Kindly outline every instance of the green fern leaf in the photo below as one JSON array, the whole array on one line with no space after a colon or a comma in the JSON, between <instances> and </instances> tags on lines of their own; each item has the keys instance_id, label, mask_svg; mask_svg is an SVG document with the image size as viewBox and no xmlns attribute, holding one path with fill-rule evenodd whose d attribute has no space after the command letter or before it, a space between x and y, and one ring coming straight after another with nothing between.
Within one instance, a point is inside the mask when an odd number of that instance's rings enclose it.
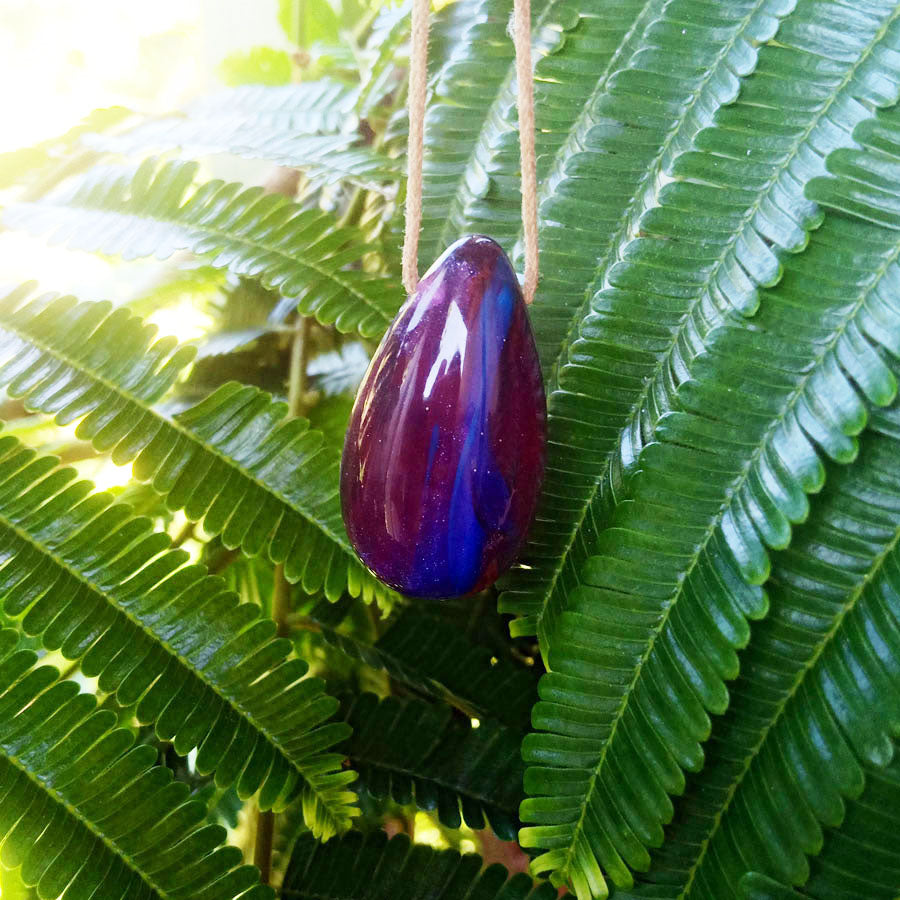
<instances>
[{"instance_id":1,"label":"green fern leaf","mask_svg":"<svg viewBox=\"0 0 900 900\"><path fill-rule=\"evenodd\" d=\"M885 767L895 753L891 737L900 727L900 627L900 475L896 463L900 446L900 406L887 412L877 415L862 437L859 459L849 468L832 466L823 496L813 505L814 517L798 530L788 550L775 555L769 589L771 613L754 631L750 644L741 657L741 676L734 684L728 714L714 726L706 768L689 785L676 818L644 881L664 885L673 899L725 900L738 897L738 881L749 868L788 883L803 884L810 874L806 856L820 852L823 825L838 826L844 815L844 801L862 789L865 768Z\"/></svg>"},{"instance_id":2,"label":"green fern leaf","mask_svg":"<svg viewBox=\"0 0 900 900\"><path fill-rule=\"evenodd\" d=\"M426 696L445 701L472 717L491 717L518 731L527 729L536 692L536 679L533 672L493 655L489 648L464 636L459 629L417 605L403 610L383 635L373 645L337 629L351 609L350 600L333 603L321 602L313 610L311 618L321 626L324 638L347 655L389 673L391 677Z\"/></svg>"},{"instance_id":3,"label":"green fern leaf","mask_svg":"<svg viewBox=\"0 0 900 900\"><path fill-rule=\"evenodd\" d=\"M258 792L262 808L282 805L300 781L309 813L309 826L324 837L348 826L355 796L344 788L356 775L341 771L341 756L327 751L348 734L344 723L327 722L339 704L325 693L321 680L306 677L308 666L300 659L287 659L291 643L274 637L275 625L253 604L240 604L221 579L207 576L202 566L185 566L187 553L167 550L169 538L108 494L97 493L70 468L56 468L56 458L36 455L10 436L0 437L0 593L7 616L20 617L25 634L41 635L44 645L80 662L83 674L98 678L101 692L114 693L122 706L135 705L138 721L155 724L156 732L182 754L198 747L197 771L214 772L220 786L235 784L242 798Z\"/></svg>"},{"instance_id":4,"label":"green fern leaf","mask_svg":"<svg viewBox=\"0 0 900 900\"><path fill-rule=\"evenodd\" d=\"M680 350L692 312L704 308L702 283L688 294L683 254L673 248L669 285L657 284L656 261L636 251L654 244L634 243L642 215L659 202L661 185L676 156L691 147L698 133L713 122L714 114L738 93L739 77L752 71L757 61L757 43L771 37L794 0L719 3L699 16L696 0L649 5L614 61L623 66L598 84L597 95L581 114L546 179L542 207L541 288L532 312L546 375L550 376L548 465L542 507L522 559L529 567L515 572L501 601L503 610L522 616L513 626L513 634L538 633L544 648L569 592L577 585L579 567L588 556L607 501L604 483L618 459L619 444L628 445L632 430L641 429L646 401L656 399L671 360ZM722 225L715 226L725 251L733 235L723 229L734 220L722 210ZM586 208L591 196L604 197L604 213L600 220ZM665 301L633 296L638 287L671 298ZM624 277L630 268L644 263L643 282ZM737 209L751 200L750 194L730 194ZM623 261L620 279L612 266Z\"/></svg>"},{"instance_id":5,"label":"green fern leaf","mask_svg":"<svg viewBox=\"0 0 900 900\"><path fill-rule=\"evenodd\" d=\"M534 886L527 876L519 874L510 878L503 866L493 865L482 871L483 863L480 857L472 854L462 856L454 851L437 851L425 845L413 845L404 834L389 840L382 831L364 835L352 832L341 838L322 845L303 835L297 840L281 892L282 900L391 900L401 896L406 900L425 900L438 896L444 900L555 900L557 892L546 884Z\"/></svg>"},{"instance_id":6,"label":"green fern leaf","mask_svg":"<svg viewBox=\"0 0 900 900\"><path fill-rule=\"evenodd\" d=\"M822 205L876 224L895 229L900 228L900 199L897 188L900 171L900 111L894 106L860 123L854 130L853 139L860 147L842 148L829 155L826 166L830 174L813 180L807 187L807 196Z\"/></svg>"},{"instance_id":7,"label":"green fern leaf","mask_svg":"<svg viewBox=\"0 0 900 900\"><path fill-rule=\"evenodd\" d=\"M848 802L846 816L842 827L826 831L822 852L812 861L812 874L799 893L759 873L746 874L741 880L742 900L861 900L895 900L900 894L900 853L897 836L900 825L900 755L895 754L894 761L884 770L866 766L866 788L861 796Z\"/></svg>"},{"instance_id":8,"label":"green fern leaf","mask_svg":"<svg viewBox=\"0 0 900 900\"><path fill-rule=\"evenodd\" d=\"M343 717L353 729L352 734L339 748L348 758L361 778L356 790L364 790L378 799L390 797L402 806L414 802L419 809L436 810L440 820L448 828L459 828L463 821L472 829L484 829L486 819L501 840L515 841L518 828L518 807L522 797L523 768L519 748L523 734L489 719L482 719L477 727L455 714L448 706L392 697L380 701L374 694L363 694L346 704Z\"/></svg>"},{"instance_id":9,"label":"green fern leaf","mask_svg":"<svg viewBox=\"0 0 900 900\"><path fill-rule=\"evenodd\" d=\"M784 280L765 296L751 327L735 316L714 331L677 396L683 409L664 416L641 458L630 501L620 504L609 528L602 533L561 618L550 645L550 674L542 679L533 719L540 732L525 739L526 791L536 797L523 803L522 819L537 823L520 834L524 845L551 848L534 866L572 879L579 897L605 895L601 864L618 885L631 886L630 868L642 870L650 863L646 849L663 841L662 824L673 815L669 794L684 790L682 769L699 770L710 725L707 712L723 713L729 701L724 681L737 675L736 649L750 636L746 620L766 613L766 600L758 586L769 574L767 547L786 547L794 524L808 515L806 493L820 489L825 478L820 453L845 464L857 454L855 437L867 422L866 401L879 406L892 401L898 383L877 352L882 342L899 355L900 310L882 297L899 274L900 243L893 232L835 217L814 234L807 252L788 260ZM869 326L871 308L890 326ZM645 786L639 797L627 785L638 780Z\"/></svg>"},{"instance_id":10,"label":"green fern leaf","mask_svg":"<svg viewBox=\"0 0 900 900\"><path fill-rule=\"evenodd\" d=\"M348 267L371 251L355 228L338 227L333 216L318 210L305 210L280 195L213 180L194 188L196 163L171 162L161 165L149 158L136 171L116 172L104 167L93 171L66 193L8 207L3 218L5 225L50 233L54 241L78 248L131 258L154 255L164 258L180 248L210 256L212 265L244 275L253 275L295 301L300 312L346 332L355 331L366 337L380 336L391 320L402 298L402 288L391 278Z\"/></svg>"},{"instance_id":11,"label":"green fern leaf","mask_svg":"<svg viewBox=\"0 0 900 900\"><path fill-rule=\"evenodd\" d=\"M246 85L219 91L194 101L178 113L140 123L126 131L113 135L86 135L86 142L97 149L129 155L167 148L198 146L209 152L222 152L235 145L262 146L266 139L276 136L297 136L346 134L352 137L358 126L358 120L354 114L358 93L354 88L330 78L282 86Z\"/></svg>"},{"instance_id":12,"label":"green fern leaf","mask_svg":"<svg viewBox=\"0 0 900 900\"><path fill-rule=\"evenodd\" d=\"M204 826L205 805L190 798L188 785L173 781L171 770L154 765L157 751L148 745L134 746L132 733L117 726L114 714L97 711L94 695L80 693L73 681L59 681L57 669L46 666L34 668L37 654L17 648L17 633L6 629L0 633L0 827L0 860L6 868L21 867L21 880L47 900L63 895L67 898L178 898L190 893L192 900L261 900L275 896L271 889L260 884L258 870L242 864L242 854L236 847L222 847L226 832L221 826Z\"/></svg>"},{"instance_id":13,"label":"green fern leaf","mask_svg":"<svg viewBox=\"0 0 900 900\"><path fill-rule=\"evenodd\" d=\"M335 600L347 591L390 607L396 595L363 569L355 557L342 524L338 493L339 454L303 419L285 420L287 407L259 390L230 383L194 407L169 420L153 408L194 354L169 337L153 342L154 329L123 309L113 310L108 303L76 303L74 298L49 295L30 300L29 284L0 299L0 384L31 409L51 414L63 425L81 419L75 433L122 464L134 461L134 474L165 496L170 509L184 509L189 518L202 522L208 534L221 535L225 544L253 556L267 547L271 560L284 563L286 577L311 593L322 591Z\"/></svg>"},{"instance_id":14,"label":"green fern leaf","mask_svg":"<svg viewBox=\"0 0 900 900\"><path fill-rule=\"evenodd\" d=\"M427 141L424 176L422 259L426 266L456 238L472 232L487 232L511 253L521 225L521 205L514 52L506 30L512 6L507 0L489 0L473 5L469 27L455 44L453 53L437 75L426 124ZM599 12L585 11L582 0L556 0L542 4L534 21L532 51L535 67L535 103L540 126L535 138L540 180L577 113L588 100L594 85L594 73L606 65L645 0L616 0ZM477 90L473 90L471 72L478 71Z\"/></svg>"},{"instance_id":15,"label":"green fern leaf","mask_svg":"<svg viewBox=\"0 0 900 900\"><path fill-rule=\"evenodd\" d=\"M355 95L338 83L327 81L275 87L253 86L252 94L272 113L252 123L246 122L249 109L237 114L207 100L200 103L197 112L188 111L182 116L148 122L122 135L87 135L84 140L92 149L145 156L179 149L193 156L225 153L249 159L262 159L299 169L318 184L329 184L343 180L370 190L383 190L387 182L396 181L402 174L400 163L359 142L359 134L346 127L354 120L346 107L355 105ZM287 91L305 97L313 95L311 108L303 109ZM238 88L231 96L241 107L247 88ZM320 109L329 99L336 102L340 117L334 108ZM341 129L316 127L338 124ZM209 117L210 106L219 116ZM265 97L264 91L271 93L276 101ZM284 107L293 111L285 116Z\"/></svg>"},{"instance_id":16,"label":"green fern leaf","mask_svg":"<svg viewBox=\"0 0 900 900\"><path fill-rule=\"evenodd\" d=\"M674 389L689 376L690 364L724 316L738 312L748 316L757 309L759 288L779 278L779 253L803 249L807 229L818 223L815 205L803 197L804 184L824 171L824 156L833 149L852 144L848 131L875 106L896 100L898 72L882 62L900 42L895 5L885 0L842 22L843 5L802 1L781 26L778 43L760 48L756 73L745 79L738 103L720 110L714 124L693 138L697 150L684 153L667 168L676 183L651 191L631 212L592 289L591 314L581 318L549 402L551 438L546 495L549 506L533 536L536 551L522 559L533 568L522 573L515 593L504 599L504 609L526 616L515 632L536 628L546 644L557 615L578 583L578 570L592 550L614 498L622 496L624 477L661 416L671 409ZM708 82L713 101L720 91L737 89L733 69L746 62L747 42L733 31L732 53L719 61L723 84ZM753 28L745 21L746 3L731 11L749 38L773 18L760 8ZM690 121L705 125L705 92ZM837 104L847 121L834 129L830 112ZM571 473L578 473L582 489L573 503ZM681 28L666 30L673 40L681 39ZM784 14L790 7L780 4L772 11ZM758 140L747 144L749 127ZM675 21L691 22L685 12ZM799 91L796 77L808 85ZM686 146L676 140L673 151Z\"/></svg>"},{"instance_id":17,"label":"green fern leaf","mask_svg":"<svg viewBox=\"0 0 900 900\"><path fill-rule=\"evenodd\" d=\"M372 114L380 101L395 87L398 79L397 60L406 58L405 46L408 41L411 27L411 11L409 3L404 3L396 9L387 4L380 9L369 36L366 49L373 57L370 65L364 75L357 102L355 107L361 116L368 116Z\"/></svg>"}]
</instances>

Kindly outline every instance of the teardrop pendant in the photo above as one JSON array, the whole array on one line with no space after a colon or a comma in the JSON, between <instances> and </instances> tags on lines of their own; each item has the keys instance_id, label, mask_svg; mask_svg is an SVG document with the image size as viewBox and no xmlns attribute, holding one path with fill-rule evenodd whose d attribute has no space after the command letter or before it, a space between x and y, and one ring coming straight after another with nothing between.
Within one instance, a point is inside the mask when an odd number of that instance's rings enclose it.
<instances>
[{"instance_id":1,"label":"teardrop pendant","mask_svg":"<svg viewBox=\"0 0 900 900\"><path fill-rule=\"evenodd\" d=\"M472 236L456 242L437 260L401 309L373 357L355 401L344 444L341 469L341 495L344 520L351 541L362 562L386 584L409 596L440 598L465 595L488 587L513 561L533 519L544 470L546 435L546 402L538 357L523 297L510 262L499 245L485 236Z\"/></svg>"}]
</instances>

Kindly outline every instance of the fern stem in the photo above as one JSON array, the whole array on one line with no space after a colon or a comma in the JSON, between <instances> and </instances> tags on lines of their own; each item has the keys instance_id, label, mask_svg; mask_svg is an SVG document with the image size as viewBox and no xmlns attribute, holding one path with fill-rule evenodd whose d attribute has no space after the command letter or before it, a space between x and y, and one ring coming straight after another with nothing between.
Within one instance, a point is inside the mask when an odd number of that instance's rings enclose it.
<instances>
[{"instance_id":1,"label":"fern stem","mask_svg":"<svg viewBox=\"0 0 900 900\"><path fill-rule=\"evenodd\" d=\"M296 417L301 413L307 393L307 374L309 319L303 316L298 316L292 340L288 378L288 417ZM256 831L254 845L254 863L259 868L261 880L266 884L270 884L275 815L272 811L262 811L257 806ZM286 637L289 633L290 597L291 587L285 576L283 563L275 566L271 613L279 636Z\"/></svg>"},{"instance_id":2,"label":"fern stem","mask_svg":"<svg viewBox=\"0 0 900 900\"><path fill-rule=\"evenodd\" d=\"M297 417L302 413L307 391L307 376L309 319L304 316L298 316L292 340L288 384L288 395L289 417Z\"/></svg>"},{"instance_id":3,"label":"fern stem","mask_svg":"<svg viewBox=\"0 0 900 900\"><path fill-rule=\"evenodd\" d=\"M193 538L195 529L196 523L192 521L188 521L175 537L172 540L171 548L174 549L181 547L184 543Z\"/></svg>"},{"instance_id":4,"label":"fern stem","mask_svg":"<svg viewBox=\"0 0 900 900\"><path fill-rule=\"evenodd\" d=\"M274 813L270 811L262 811L257 808L255 841L254 850L254 863L260 871L260 879L265 884L269 884L271 880L271 866L274 832Z\"/></svg>"}]
</instances>

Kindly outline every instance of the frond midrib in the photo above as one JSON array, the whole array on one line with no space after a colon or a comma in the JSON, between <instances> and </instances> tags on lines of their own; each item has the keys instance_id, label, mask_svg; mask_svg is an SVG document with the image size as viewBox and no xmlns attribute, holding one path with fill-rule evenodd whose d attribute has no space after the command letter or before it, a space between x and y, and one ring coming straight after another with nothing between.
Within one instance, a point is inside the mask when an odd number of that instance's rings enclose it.
<instances>
[{"instance_id":1,"label":"frond midrib","mask_svg":"<svg viewBox=\"0 0 900 900\"><path fill-rule=\"evenodd\" d=\"M577 314L571 320L569 329L551 375L555 380L564 364L564 358L578 333L580 323L590 311L596 277L600 273L608 274L613 250L622 248L623 243L646 210L643 199L651 183L659 178L666 155L684 127L690 111L696 106L722 60L742 37L745 28L767 0L757 0L756 5L735 30L734 38L723 47L714 65L708 69L689 103L685 105L676 125L669 133L640 181L629 205L623 212L618 229L611 235L594 279L586 289L586 296ZM566 560L574 547L591 507L608 475L613 460L619 451L618 442L606 454L601 465L601 474L594 479L565 543L563 552L544 590L542 607L536 618L536 626L539 633L547 608L547 602L554 592ZM656 365L653 375L646 379L637 396L626 421L620 428L620 433L628 432L645 406L645 402L660 374L664 370L695 307L693 305L683 318L668 348ZM727 252L738 238L738 233L723 254L703 288L705 293L722 263ZM563 149L574 139L575 127ZM742 229L751 218L752 214L742 223ZM620 251L615 259L622 259Z\"/></svg>"},{"instance_id":2,"label":"frond midrib","mask_svg":"<svg viewBox=\"0 0 900 900\"><path fill-rule=\"evenodd\" d=\"M422 779L431 783L447 789L454 794L474 799L486 807L503 808L494 797L487 796L478 791L452 783L442 776L429 773L417 772L399 763L370 760L365 759L365 754L351 751L347 753L348 758L355 763L369 765L379 769L402 775L412 779ZM513 814L517 815L518 803L511 808L504 810Z\"/></svg>"},{"instance_id":3,"label":"frond midrib","mask_svg":"<svg viewBox=\"0 0 900 900\"><path fill-rule=\"evenodd\" d=\"M696 859L690 866L686 883L675 900L686 900L689 896L693 882L702 865L709 847L742 782L763 746L770 732L781 720L789 703L794 700L805 679L812 671L827 648L831 645L847 616L856 609L858 601L885 561L900 544L900 525L898 525L892 539L872 561L871 565L851 593L841 612L833 624L823 636L820 644L810 659L798 672L788 692L777 704L775 714L762 732L758 741L746 759L740 773L728 790L722 805L715 813L708 833L700 843Z\"/></svg>"},{"instance_id":4,"label":"frond midrib","mask_svg":"<svg viewBox=\"0 0 900 900\"><path fill-rule=\"evenodd\" d=\"M635 667L635 671L612 718L612 724L599 758L590 777L587 790L581 803L580 815L573 829L573 837L567 848L564 870L568 872L575 849L576 837L582 830L590 799L594 792L596 780L602 768L631 695L655 646L656 641L663 631L683 589L699 562L706 547L752 472L756 462L764 451L772 435L802 397L807 385L864 305L868 295L900 256L900 239L893 250L873 276L868 286L863 291L829 342L822 344L812 364L786 399L780 416L774 418L750 454L742 470L733 478L724 501L710 521L703 535L697 542L689 563L684 569L658 623L651 632L646 649ZM893 17L900 16L899 7Z\"/></svg>"},{"instance_id":5,"label":"frond midrib","mask_svg":"<svg viewBox=\"0 0 900 900\"><path fill-rule=\"evenodd\" d=\"M388 660L395 670L393 672L388 665L381 664L381 669L397 680L406 684L411 688L434 698L443 700L449 705L470 717L479 717L479 710L464 698L460 697L442 682L426 674L421 674L421 681L414 682L400 674L407 672L420 674L401 658L387 651L376 642L371 643L339 630L336 626L322 624L317 622L320 628L351 644L355 647L373 651L382 660ZM422 681L435 686L433 695L428 695L421 685ZM336 647L343 653L349 656L341 647Z\"/></svg>"},{"instance_id":6,"label":"frond midrib","mask_svg":"<svg viewBox=\"0 0 900 900\"><path fill-rule=\"evenodd\" d=\"M120 859L161 898L167 898L171 896L160 887L151 876L141 871L133 861L130 855L120 848L116 842L105 835L100 829L60 795L55 789L33 774L21 761L17 756L4 753L3 758L12 765L41 790L49 794L53 801L64 808L84 827L107 847L116 857Z\"/></svg>"},{"instance_id":7,"label":"frond midrib","mask_svg":"<svg viewBox=\"0 0 900 900\"><path fill-rule=\"evenodd\" d=\"M237 470L246 479L299 515L337 544L347 553L350 549L347 537L338 533L303 509L297 506L281 492L262 481L233 458L225 455L175 418L165 417L138 394L115 383L90 364L77 360L41 338L5 319L0 312L0 329L15 333L21 339L68 366L74 371L86 373L96 382L111 392L125 399L156 418L162 427L171 428L190 443L199 446L232 469Z\"/></svg>"},{"instance_id":8,"label":"frond midrib","mask_svg":"<svg viewBox=\"0 0 900 900\"><path fill-rule=\"evenodd\" d=\"M340 277L341 269L329 270L316 265L305 256L290 256L280 248L271 246L249 238L244 235L236 236L220 228L209 225L199 226L193 223L180 222L177 218L126 213L135 217L167 222L189 231L193 229L202 232L206 232L224 240L237 242L269 254L275 254L288 261L300 264L316 273L325 280L333 281L388 322L383 311L373 304L365 294L357 290L348 282ZM184 209L180 206L179 211Z\"/></svg>"}]
</instances>

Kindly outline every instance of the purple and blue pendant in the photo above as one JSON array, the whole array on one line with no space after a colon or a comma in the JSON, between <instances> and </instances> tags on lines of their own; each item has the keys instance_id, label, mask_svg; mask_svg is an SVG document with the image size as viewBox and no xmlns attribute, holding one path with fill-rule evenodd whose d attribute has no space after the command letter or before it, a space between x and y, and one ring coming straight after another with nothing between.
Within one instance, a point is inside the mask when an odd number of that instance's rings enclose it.
<instances>
[{"instance_id":1,"label":"purple and blue pendant","mask_svg":"<svg viewBox=\"0 0 900 900\"><path fill-rule=\"evenodd\" d=\"M408 596L437 598L461 596L486 588L512 563L533 520L544 471L546 435L546 402L538 357L521 290L509 260L496 242L481 235L458 240L437 260L402 307L372 359L354 404L344 445L341 470L342 511L349 537L363 563L383 582Z\"/></svg>"}]
</instances>

